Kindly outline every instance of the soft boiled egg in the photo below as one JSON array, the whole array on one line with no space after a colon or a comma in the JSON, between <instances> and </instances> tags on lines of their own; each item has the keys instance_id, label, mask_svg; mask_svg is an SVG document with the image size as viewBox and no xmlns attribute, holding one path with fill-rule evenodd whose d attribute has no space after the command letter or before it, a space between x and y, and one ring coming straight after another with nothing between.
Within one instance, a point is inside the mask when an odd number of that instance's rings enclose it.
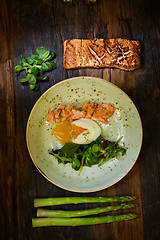
<instances>
[{"instance_id":1,"label":"soft boiled egg","mask_svg":"<svg viewBox=\"0 0 160 240\"><path fill-rule=\"evenodd\" d=\"M85 129L85 131L84 131L77 136L76 138L72 140L73 143L82 144L88 144L97 139L101 133L101 129L99 125L93 120L89 119L78 119L80 120L75 120L73 123L73 125L80 127Z\"/></svg>"},{"instance_id":2,"label":"soft boiled egg","mask_svg":"<svg viewBox=\"0 0 160 240\"><path fill-rule=\"evenodd\" d=\"M61 122L56 124L57 125L53 128L52 133L61 144L64 145L65 143L72 142L78 144L87 144L97 139L97 138L101 133L101 129L99 125L94 121L90 119L80 119L72 122L66 121Z\"/></svg>"}]
</instances>

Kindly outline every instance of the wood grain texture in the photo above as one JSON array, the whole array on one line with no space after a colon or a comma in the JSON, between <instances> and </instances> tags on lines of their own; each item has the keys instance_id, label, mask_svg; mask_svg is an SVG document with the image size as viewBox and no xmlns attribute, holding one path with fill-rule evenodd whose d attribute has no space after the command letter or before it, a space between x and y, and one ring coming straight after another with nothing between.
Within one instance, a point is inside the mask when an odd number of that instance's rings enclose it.
<instances>
[{"instance_id":1,"label":"wood grain texture","mask_svg":"<svg viewBox=\"0 0 160 240\"><path fill-rule=\"evenodd\" d=\"M22 0L8 1L2 0L0 12L0 130L0 239L19 240L41 239L70 240L80 239L93 240L144 240L159 240L160 232L160 199L160 150L159 146L160 132L159 126L160 118L160 48L160 25L159 8L156 2L147 0L114 0L98 0L93 4L86 4L82 1L75 0L72 5L66 4L61 0ZM25 132L28 116L34 104L41 94L54 84L64 79L83 75L100 77L117 85L129 95L138 108L142 121L144 132L144 138L141 153L136 164L126 177L112 187L102 191L83 195L88 196L107 196L132 194L137 196L138 207L135 209L139 217L133 221L95 226L79 227L63 227L32 229L31 224L31 218L36 215L33 206L33 198L38 197L80 196L83 194L72 193L61 189L48 182L34 167L27 151L25 139ZM63 41L72 38L111 38L119 37L138 40L142 43L142 68L131 73L115 69L90 69L64 70L63 65ZM30 55L36 47L41 45L56 52L57 69L48 74L50 81L41 83L41 89L37 92L30 91L27 86L19 83L13 70L14 65L18 64L20 57ZM63 209L79 209L83 207L79 206L63 206ZM90 207L85 203L84 208Z\"/></svg>"}]
</instances>

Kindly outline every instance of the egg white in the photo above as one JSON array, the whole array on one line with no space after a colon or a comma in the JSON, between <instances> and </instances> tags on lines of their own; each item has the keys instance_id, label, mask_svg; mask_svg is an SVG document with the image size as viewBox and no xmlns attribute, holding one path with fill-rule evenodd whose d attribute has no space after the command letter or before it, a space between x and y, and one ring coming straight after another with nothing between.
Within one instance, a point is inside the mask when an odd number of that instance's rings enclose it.
<instances>
[{"instance_id":1,"label":"egg white","mask_svg":"<svg viewBox=\"0 0 160 240\"><path fill-rule=\"evenodd\" d=\"M99 137L101 133L101 129L99 125L94 121L90 119L78 119L80 120L76 120L71 124L73 124L80 127L87 129L88 130L86 130L82 133L77 136L77 138L72 140L73 143L80 144L88 144L95 140Z\"/></svg>"}]
</instances>

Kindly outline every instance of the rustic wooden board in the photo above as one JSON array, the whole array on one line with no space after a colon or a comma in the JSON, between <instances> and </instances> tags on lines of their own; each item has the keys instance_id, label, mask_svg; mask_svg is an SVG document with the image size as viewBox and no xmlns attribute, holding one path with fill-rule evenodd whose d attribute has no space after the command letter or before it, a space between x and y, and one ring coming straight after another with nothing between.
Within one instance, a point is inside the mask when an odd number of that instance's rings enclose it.
<instances>
[{"instance_id":1,"label":"rustic wooden board","mask_svg":"<svg viewBox=\"0 0 160 240\"><path fill-rule=\"evenodd\" d=\"M118 0L112 1L98 0L93 4L86 4L82 1L75 0L72 5L66 4L61 0L6 1L2 0L0 11L0 129L1 152L0 156L0 239L20 240L39 239L72 240L76 239L97 240L129 240L155 240L160 238L160 220L159 216L160 202L160 152L159 145L160 133L159 128L160 116L159 112L160 108L160 25L159 8L156 2L139 0ZM30 158L26 147L25 132L28 116L34 104L41 94L54 84L67 78L74 77L83 75L100 77L117 85L131 97L139 110L143 125L144 133L144 139L141 153L136 164L126 177L112 187L96 193L84 194L72 193L61 189L48 182L35 168ZM31 229L31 218L36 215L33 206L33 198L38 197L61 196L104 196L123 195L136 194L138 206L136 210L138 218L132 221L95 226L79 227L62 227ZM70 38L102 38L119 37L140 40L142 45L142 68L133 72L126 72L114 69L91 69L63 70L63 41ZM49 74L50 80L41 84L39 92L31 92L26 85L21 85L17 80L13 69L22 55L28 56L40 45L55 51L57 68ZM75 209L75 206L69 206L68 209Z\"/></svg>"}]
</instances>

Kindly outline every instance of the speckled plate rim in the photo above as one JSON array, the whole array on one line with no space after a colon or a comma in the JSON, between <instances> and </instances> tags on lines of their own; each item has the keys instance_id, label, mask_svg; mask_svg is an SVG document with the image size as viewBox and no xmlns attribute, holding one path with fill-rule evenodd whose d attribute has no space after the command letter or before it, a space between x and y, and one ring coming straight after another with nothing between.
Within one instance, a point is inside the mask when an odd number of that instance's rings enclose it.
<instances>
[{"instance_id":1,"label":"speckled plate rim","mask_svg":"<svg viewBox=\"0 0 160 240\"><path fill-rule=\"evenodd\" d=\"M73 192L82 193L88 193L97 192L108 188L114 185L124 178L130 171L132 169L136 162L139 156L141 150L143 138L143 131L142 122L138 111L134 103L128 95L120 88L116 85L111 82L108 82L107 80L95 77L85 76L79 76L77 77L69 78L61 81L52 86L43 93L36 102L33 107L31 111L27 122L26 133L26 140L28 151L33 163L40 173L50 182L56 186L62 189ZM139 148L137 152L137 155L133 163L127 171L116 181L104 187L93 190L76 190L62 186L56 183L52 180L40 169L32 156L29 144L29 139L28 135L29 127L29 122L33 112L37 105L41 100L47 92L51 91L52 89L53 88L58 85L64 84L64 82L68 82L74 79L79 79L82 78L90 78L105 82L107 84L109 84L121 91L124 95L126 95L128 99L132 102L133 106L134 107L139 121L140 129L140 141Z\"/></svg>"}]
</instances>

